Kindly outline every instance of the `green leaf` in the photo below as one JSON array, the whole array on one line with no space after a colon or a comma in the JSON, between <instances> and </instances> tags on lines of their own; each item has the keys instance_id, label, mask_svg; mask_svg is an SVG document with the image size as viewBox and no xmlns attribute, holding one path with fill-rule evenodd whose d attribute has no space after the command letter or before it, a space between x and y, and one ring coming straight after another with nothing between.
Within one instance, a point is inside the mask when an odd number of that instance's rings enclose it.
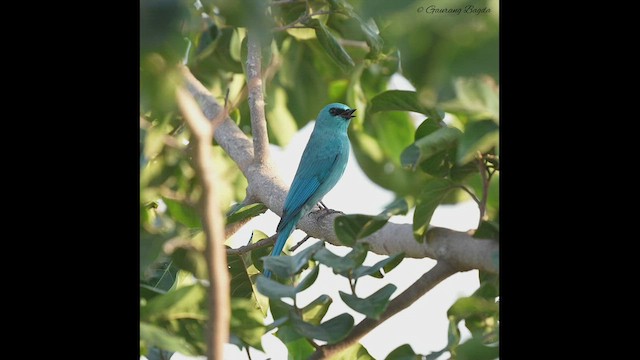
<instances>
[{"instance_id":1,"label":"green leaf","mask_svg":"<svg viewBox=\"0 0 640 360\"><path fill-rule=\"evenodd\" d=\"M269 307L274 319L288 318L291 311L295 311L295 308L293 306L286 303L279 299L274 297L275 298L269 298Z\"/></svg>"},{"instance_id":2,"label":"green leaf","mask_svg":"<svg viewBox=\"0 0 640 360\"><path fill-rule=\"evenodd\" d=\"M450 308L447 313L458 321L465 320L465 325L474 337L480 337L484 339L483 341L497 340L498 336L499 304L492 298L485 298L477 296L471 296L458 299Z\"/></svg>"},{"instance_id":3,"label":"green leaf","mask_svg":"<svg viewBox=\"0 0 640 360\"><path fill-rule=\"evenodd\" d=\"M306 289L312 285L314 283L318 276L319 270L319 266L315 266L304 279L299 282L296 286L296 292L300 292Z\"/></svg>"},{"instance_id":4,"label":"green leaf","mask_svg":"<svg viewBox=\"0 0 640 360\"><path fill-rule=\"evenodd\" d=\"M307 338L325 341L330 344L336 343L346 337L353 327L354 323L354 318L349 314L343 313L319 325L313 325L305 322L300 318L296 316L292 317L292 324L296 331Z\"/></svg>"},{"instance_id":5,"label":"green leaf","mask_svg":"<svg viewBox=\"0 0 640 360\"><path fill-rule=\"evenodd\" d=\"M140 296L144 298L149 299L156 295L165 293L173 287L176 281L178 269L171 260L167 260L156 264L156 265L149 269L148 273L149 275L145 279L141 279Z\"/></svg>"},{"instance_id":6,"label":"green leaf","mask_svg":"<svg viewBox=\"0 0 640 360\"><path fill-rule=\"evenodd\" d=\"M287 94L284 88L280 87L276 87L269 91L268 97L271 101L268 101L266 106L267 116L267 126L269 139L273 144L281 146L286 146L298 130L297 124L287 106L288 100Z\"/></svg>"},{"instance_id":7,"label":"green leaf","mask_svg":"<svg viewBox=\"0 0 640 360\"><path fill-rule=\"evenodd\" d=\"M149 360L166 360L171 358L175 352L173 351L168 351L160 349L155 346L151 346L153 347L150 347L146 355L144 356ZM142 351L141 354L143 353Z\"/></svg>"},{"instance_id":8,"label":"green leaf","mask_svg":"<svg viewBox=\"0 0 640 360\"><path fill-rule=\"evenodd\" d=\"M314 259L327 266L332 268L335 274L346 272L358 266L353 259L336 255L330 251L324 248L314 254Z\"/></svg>"},{"instance_id":9,"label":"green leaf","mask_svg":"<svg viewBox=\"0 0 640 360\"><path fill-rule=\"evenodd\" d=\"M172 199L164 197L163 196L163 200L167 206L167 209L170 216L177 221L190 228L202 228L201 224L200 217L197 210L191 206L182 202Z\"/></svg>"},{"instance_id":10,"label":"green leaf","mask_svg":"<svg viewBox=\"0 0 640 360\"><path fill-rule=\"evenodd\" d=\"M327 312L329 307L332 302L332 298L327 295L323 294L307 305L302 309L302 317L305 322L315 325L319 324Z\"/></svg>"},{"instance_id":11,"label":"green leaf","mask_svg":"<svg viewBox=\"0 0 640 360\"><path fill-rule=\"evenodd\" d=\"M334 221L334 227L337 236L340 241L345 244L351 246L359 239L369 236L383 227L391 216L405 214L408 210L408 204L405 199L399 198L390 204L379 214L375 216L356 214L338 216Z\"/></svg>"},{"instance_id":12,"label":"green leaf","mask_svg":"<svg viewBox=\"0 0 640 360\"><path fill-rule=\"evenodd\" d=\"M247 299L231 298L231 308L230 331L233 334L250 346L263 351L261 343L261 339L265 332L266 328L263 323L263 317L261 311L257 308L252 300Z\"/></svg>"},{"instance_id":13,"label":"green leaf","mask_svg":"<svg viewBox=\"0 0 640 360\"><path fill-rule=\"evenodd\" d=\"M370 112L389 111L410 111L424 114L426 112L426 108L421 104L415 91L399 90L388 90L377 95L370 100L371 104Z\"/></svg>"},{"instance_id":14,"label":"green leaf","mask_svg":"<svg viewBox=\"0 0 640 360\"><path fill-rule=\"evenodd\" d=\"M367 244L357 243L349 253L342 257L335 255L324 247L314 254L314 259L327 266L332 267L334 274L339 274L344 276L348 276L349 272L362 264L367 254L368 248Z\"/></svg>"},{"instance_id":15,"label":"green leaf","mask_svg":"<svg viewBox=\"0 0 640 360\"><path fill-rule=\"evenodd\" d=\"M429 225L432 216L435 210L445 197L455 186L450 180L434 178L429 180L425 183L422 191L416 201L416 206L413 219L413 230L414 236L418 242L422 242Z\"/></svg>"},{"instance_id":16,"label":"green leaf","mask_svg":"<svg viewBox=\"0 0 640 360\"><path fill-rule=\"evenodd\" d=\"M201 285L195 284L193 285L185 286L155 297L148 301L146 305L141 307L140 312L140 317L141 321L154 322L164 320L189 319L207 320L206 307L206 289Z\"/></svg>"},{"instance_id":17,"label":"green leaf","mask_svg":"<svg viewBox=\"0 0 640 360\"><path fill-rule=\"evenodd\" d=\"M168 351L179 352L186 355L193 356L199 355L194 347L181 337L168 332L164 329L152 324L145 322L140 322L140 341L145 343L147 348L154 346Z\"/></svg>"},{"instance_id":18,"label":"green leaf","mask_svg":"<svg viewBox=\"0 0 640 360\"><path fill-rule=\"evenodd\" d=\"M383 210L378 216L383 216L387 218L397 215L404 215L408 212L409 208L408 201L404 198L397 198L385 207Z\"/></svg>"},{"instance_id":19,"label":"green leaf","mask_svg":"<svg viewBox=\"0 0 640 360\"><path fill-rule=\"evenodd\" d=\"M464 343L458 346L456 352L457 360L491 360L499 358L499 346L490 346L484 345L480 339L476 338L472 338Z\"/></svg>"},{"instance_id":20,"label":"green leaf","mask_svg":"<svg viewBox=\"0 0 640 360\"><path fill-rule=\"evenodd\" d=\"M418 127L415 132L414 141L416 141L446 126L445 122L432 118L426 118Z\"/></svg>"},{"instance_id":21,"label":"green leaf","mask_svg":"<svg viewBox=\"0 0 640 360\"><path fill-rule=\"evenodd\" d=\"M458 164L463 164L472 160L475 156L476 152L484 153L488 151L492 148L498 145L499 131L498 125L493 120L483 120L479 121L473 121L466 125L464 134L462 135L458 144L457 158L456 160Z\"/></svg>"},{"instance_id":22,"label":"green leaf","mask_svg":"<svg viewBox=\"0 0 640 360\"><path fill-rule=\"evenodd\" d=\"M139 244L140 258L139 268L140 272L140 279L149 279L155 271L156 264L154 265L157 261L161 260L164 255L163 246L166 241L177 235L177 233L174 228L169 233L152 234L141 228Z\"/></svg>"},{"instance_id":23,"label":"green leaf","mask_svg":"<svg viewBox=\"0 0 640 360\"><path fill-rule=\"evenodd\" d=\"M297 332L292 325L286 325L279 327L276 333L277 337L284 343L288 351L288 360L306 360L315 352L315 348L308 342L306 338Z\"/></svg>"},{"instance_id":24,"label":"green leaf","mask_svg":"<svg viewBox=\"0 0 640 360\"><path fill-rule=\"evenodd\" d=\"M415 130L415 126L408 112L393 111L389 112L375 114L367 118L367 125L374 135L383 151L388 158L393 160L396 164L400 165L400 156L403 150L413 142Z\"/></svg>"},{"instance_id":25,"label":"green leaf","mask_svg":"<svg viewBox=\"0 0 640 360\"><path fill-rule=\"evenodd\" d=\"M368 352L365 347L360 344L361 343L357 343L344 350L332 356L330 360L375 360Z\"/></svg>"},{"instance_id":26,"label":"green leaf","mask_svg":"<svg viewBox=\"0 0 640 360\"><path fill-rule=\"evenodd\" d=\"M494 221L487 221L483 220L478 227L478 229L474 232L473 236L474 238L487 239L499 240L499 224Z\"/></svg>"},{"instance_id":27,"label":"green leaf","mask_svg":"<svg viewBox=\"0 0 640 360\"><path fill-rule=\"evenodd\" d=\"M323 248L324 246L323 242L317 242L293 256L287 256L283 255L277 256L271 256L263 257L264 267L270 270L279 277L282 278L290 277L301 271L303 267L307 266L310 259L311 259L315 252Z\"/></svg>"},{"instance_id":28,"label":"green leaf","mask_svg":"<svg viewBox=\"0 0 640 360\"><path fill-rule=\"evenodd\" d=\"M306 25L315 28L316 36L319 42L333 61L345 72L348 71L356 65L350 56L326 27L324 24L316 19L311 19Z\"/></svg>"},{"instance_id":29,"label":"green leaf","mask_svg":"<svg viewBox=\"0 0 640 360\"><path fill-rule=\"evenodd\" d=\"M381 228L386 224L388 219L373 216L358 214L353 214L351 215L342 215L335 218L334 222L334 226L338 239L345 245L350 246L354 244L357 240L365 237L373 233Z\"/></svg>"},{"instance_id":30,"label":"green leaf","mask_svg":"<svg viewBox=\"0 0 640 360\"><path fill-rule=\"evenodd\" d=\"M357 268L353 271L352 278L356 279L360 277L373 274L379 271L379 269L384 267L392 263L391 269L401 262L404 257L404 253L399 253L391 256L378 262L372 266L361 266Z\"/></svg>"},{"instance_id":31,"label":"green leaf","mask_svg":"<svg viewBox=\"0 0 640 360\"><path fill-rule=\"evenodd\" d=\"M460 340L460 334L459 330L457 326L458 321L452 316L448 316L449 323L448 330L447 334L448 342L446 346L442 349L436 352L432 352L425 357L425 360L435 360L439 358L443 353L448 351L454 353L455 349L458 345Z\"/></svg>"},{"instance_id":32,"label":"green leaf","mask_svg":"<svg viewBox=\"0 0 640 360\"><path fill-rule=\"evenodd\" d=\"M204 253L195 246L188 244L184 244L184 246L176 246L171 253L171 258L177 267L191 273L196 277L200 279L205 279L208 277L206 261Z\"/></svg>"},{"instance_id":33,"label":"green leaf","mask_svg":"<svg viewBox=\"0 0 640 360\"><path fill-rule=\"evenodd\" d=\"M230 296L233 298L251 298L253 294L253 285L248 273L248 267L251 265L247 263L247 254L243 254L241 255L227 255L227 264L229 271L229 276L231 280L230 285Z\"/></svg>"},{"instance_id":34,"label":"green leaf","mask_svg":"<svg viewBox=\"0 0 640 360\"><path fill-rule=\"evenodd\" d=\"M471 296L484 298L492 301L496 299L499 295L499 275L486 272L482 271L479 271L479 277L480 285L478 289Z\"/></svg>"},{"instance_id":35,"label":"green leaf","mask_svg":"<svg viewBox=\"0 0 640 360\"><path fill-rule=\"evenodd\" d=\"M378 28L375 22L372 18L365 22L353 9L353 6L347 2L342 0L329 0L330 9L332 12L346 15L348 17L357 21L368 45L369 45L370 50L366 57L368 59L378 59L384 43L381 37L380 37Z\"/></svg>"},{"instance_id":36,"label":"green leaf","mask_svg":"<svg viewBox=\"0 0 640 360\"><path fill-rule=\"evenodd\" d=\"M388 284L385 286L366 298L358 298L357 296L339 291L340 296L345 303L347 305L354 310L367 316L368 318L379 319L380 315L384 312L389 304L389 300L391 296L397 288L394 284Z\"/></svg>"},{"instance_id":37,"label":"green leaf","mask_svg":"<svg viewBox=\"0 0 640 360\"><path fill-rule=\"evenodd\" d=\"M388 354L385 360L418 360L422 358L420 355L416 354L412 348L409 344L405 344L398 347Z\"/></svg>"},{"instance_id":38,"label":"green leaf","mask_svg":"<svg viewBox=\"0 0 640 360\"><path fill-rule=\"evenodd\" d=\"M448 127L443 127L421 138L405 149L401 156L401 162L404 167L410 167L415 170L415 169L421 162L442 151L450 149L456 146L458 140L462 134L461 131L456 128Z\"/></svg>"},{"instance_id":39,"label":"green leaf","mask_svg":"<svg viewBox=\"0 0 640 360\"><path fill-rule=\"evenodd\" d=\"M456 94L456 100L442 105L451 109L451 112L462 112L467 114L476 119L484 117L487 117L498 123L499 117L499 102L498 87L493 79L487 75L481 77L457 78L454 82L454 87Z\"/></svg>"},{"instance_id":40,"label":"green leaf","mask_svg":"<svg viewBox=\"0 0 640 360\"><path fill-rule=\"evenodd\" d=\"M236 222L255 217L267 211L269 209L262 203L255 203L243 206L241 203L236 203L231 209L227 215L226 224L228 225Z\"/></svg>"},{"instance_id":41,"label":"green leaf","mask_svg":"<svg viewBox=\"0 0 640 360\"><path fill-rule=\"evenodd\" d=\"M296 292L296 288L292 286L289 286L281 284L264 276L258 276L256 283L257 290L262 294L270 298L277 298L288 297L294 299Z\"/></svg>"}]
</instances>

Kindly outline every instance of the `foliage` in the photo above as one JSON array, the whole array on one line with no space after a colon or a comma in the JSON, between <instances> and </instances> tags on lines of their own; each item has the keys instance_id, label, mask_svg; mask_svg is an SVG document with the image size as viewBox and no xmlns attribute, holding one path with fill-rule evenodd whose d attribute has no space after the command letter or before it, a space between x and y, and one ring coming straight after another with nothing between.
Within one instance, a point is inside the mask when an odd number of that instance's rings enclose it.
<instances>
[{"instance_id":1,"label":"foliage","mask_svg":"<svg viewBox=\"0 0 640 360\"><path fill-rule=\"evenodd\" d=\"M140 49L140 352L150 358L176 351L188 355L205 354L204 327L209 312L206 307L204 241L196 205L201 192L191 161L189 134L175 105L174 90L181 80L176 65L184 62L222 104L228 92L232 118L248 136L251 132L245 73L248 30L261 33L269 139L274 145L286 145L293 134L315 117L322 104L341 101L359 110L348 131L357 162L373 182L397 195L381 214L349 214L336 218L336 233L341 242L354 248L345 256L337 256L319 242L292 256L267 257L268 247L228 258L232 283L231 342L241 348L252 347L262 351L260 337L272 328L291 353L304 358L315 351L309 341L335 343L347 336L355 323L349 312L325 320L325 314L335 300L324 294L308 304L297 304L296 295L313 285L322 266L348 281L351 293L340 292L340 300L357 313L378 319L396 293L394 284L383 284L373 294L357 294L358 279L367 276L382 278L404 259L398 253L371 266L362 265L368 253L366 246L355 241L379 230L391 216L412 212L415 241L422 241L437 205L474 198L485 215L475 236L499 240L499 190L498 1L480 1L474 6L492 8L489 14L460 16L428 15L415 11L423 2L411 0L366 2L362 0L295 0L287 2L200 0L141 0ZM448 346L424 357L434 359L446 351L458 359L496 358L499 335L498 277L480 272L480 287L472 296L459 299L449 310ZM227 214L228 225L266 212L264 204L242 204L248 182L220 146L213 146L214 160L220 175L219 202ZM372 358L358 343L335 358ZM400 90L389 87L395 73L405 76L416 90ZM400 345L387 359L408 359L417 357L409 345ZM460 343L459 326L463 323L473 336L468 342ZM272 281L260 275L266 266L277 276ZM273 314L273 324L262 325L267 309ZM452 0L447 7L464 7L468 3ZM255 231L252 243L268 235Z\"/></svg>"}]
</instances>

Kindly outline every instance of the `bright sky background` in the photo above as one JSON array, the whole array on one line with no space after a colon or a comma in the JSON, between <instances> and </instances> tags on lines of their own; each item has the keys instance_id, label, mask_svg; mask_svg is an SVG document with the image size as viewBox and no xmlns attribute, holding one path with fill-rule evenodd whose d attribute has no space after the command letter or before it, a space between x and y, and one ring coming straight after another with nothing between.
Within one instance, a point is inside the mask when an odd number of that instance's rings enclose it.
<instances>
[{"instance_id":1,"label":"bright sky background","mask_svg":"<svg viewBox=\"0 0 640 360\"><path fill-rule=\"evenodd\" d=\"M479 286L478 271L472 270L449 277L405 310L390 318L364 337L360 342L375 359L383 359L394 349L404 344L410 344L416 353L425 354L442 349L447 343L448 321L446 315L448 308L460 297L471 295ZM324 198L323 202L330 208L342 211L347 214L357 213L376 215L393 199L393 194L370 181L358 165L352 151L347 168L341 180ZM321 264L320 273L315 283L308 289L298 294L298 304L303 307L322 294L327 294L334 300L323 320L328 320L346 311L353 316L356 324L365 317L349 308L341 300L338 291L350 293L347 279L333 273L329 268ZM395 284L397 289L392 298L401 293L435 264L435 259L406 259L381 280L369 276L359 279L357 289L359 297L366 297L389 283ZM271 146L272 159L280 176L287 184L291 183L303 151L315 123L311 122L294 135L288 146L283 148ZM477 206L472 200L454 205L442 205L437 208L430 225L465 231L476 227L480 215ZM254 229L260 230L269 235L273 234L280 218L270 210L250 221L230 240L233 247L245 245ZM266 354L251 348L252 360L262 360L270 358L275 360L287 358L287 350L284 344L272 334L275 330L263 336L262 343ZM247 353L228 343L225 347L225 360L247 359ZM412 223L413 210L405 216L393 216L390 221L398 223ZM405 79L396 77L390 86L394 88L411 89ZM301 230L295 230L287 245L292 246L306 236ZM387 257L370 253L363 264L371 265ZM351 248L326 245L329 250L339 255L345 255ZM189 357L176 353L170 359L177 360L205 359L205 357ZM462 343L470 336L469 332L461 325ZM310 239L303 245L296 252L320 240ZM272 320L270 314L264 323L269 324ZM449 358L447 353L439 358Z\"/></svg>"}]
</instances>

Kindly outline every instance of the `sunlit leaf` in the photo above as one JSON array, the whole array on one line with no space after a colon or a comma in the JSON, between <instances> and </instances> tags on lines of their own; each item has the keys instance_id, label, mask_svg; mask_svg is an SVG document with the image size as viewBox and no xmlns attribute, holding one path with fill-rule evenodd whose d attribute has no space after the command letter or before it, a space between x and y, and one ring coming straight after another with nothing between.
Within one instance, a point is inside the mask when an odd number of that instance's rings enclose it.
<instances>
[{"instance_id":1,"label":"sunlit leaf","mask_svg":"<svg viewBox=\"0 0 640 360\"><path fill-rule=\"evenodd\" d=\"M419 360L423 357L417 354L416 354L412 348L410 344L405 344L398 347L389 353L385 359L386 360Z\"/></svg>"},{"instance_id":2,"label":"sunlit leaf","mask_svg":"<svg viewBox=\"0 0 640 360\"><path fill-rule=\"evenodd\" d=\"M264 334L266 329L263 323L263 318L262 314L253 301L247 299L231 298L231 309L230 332L236 336L245 343L253 347L262 351L261 339Z\"/></svg>"},{"instance_id":3,"label":"sunlit leaf","mask_svg":"<svg viewBox=\"0 0 640 360\"><path fill-rule=\"evenodd\" d=\"M375 360L369 353L366 348L359 343L357 343L344 350L332 356L330 360Z\"/></svg>"},{"instance_id":4,"label":"sunlit leaf","mask_svg":"<svg viewBox=\"0 0 640 360\"><path fill-rule=\"evenodd\" d=\"M457 159L458 164L463 164L472 160L477 152L485 153L498 144L498 135L499 127L493 120L482 120L471 122L466 126L458 144Z\"/></svg>"},{"instance_id":5,"label":"sunlit leaf","mask_svg":"<svg viewBox=\"0 0 640 360\"><path fill-rule=\"evenodd\" d=\"M327 312L333 300L327 295L323 294L307 305L302 309L302 317L305 322L315 325L319 324Z\"/></svg>"},{"instance_id":6,"label":"sunlit leaf","mask_svg":"<svg viewBox=\"0 0 640 360\"><path fill-rule=\"evenodd\" d=\"M192 228L201 228L200 216L197 210L193 207L183 202L168 198L164 197L163 196L163 200L167 206L167 209L170 215L176 220L186 226Z\"/></svg>"},{"instance_id":7,"label":"sunlit leaf","mask_svg":"<svg viewBox=\"0 0 640 360\"><path fill-rule=\"evenodd\" d=\"M340 296L347 306L348 306L354 310L365 315L369 318L378 319L380 315L384 312L389 304L389 300L391 296L397 288L394 284L388 284L366 298L359 298L356 296L339 291Z\"/></svg>"},{"instance_id":8,"label":"sunlit leaf","mask_svg":"<svg viewBox=\"0 0 640 360\"><path fill-rule=\"evenodd\" d=\"M140 322L140 340L145 342L147 347L156 346L159 348L170 351L179 352L186 355L198 355L197 351L183 338L169 332L162 328L146 322Z\"/></svg>"},{"instance_id":9,"label":"sunlit leaf","mask_svg":"<svg viewBox=\"0 0 640 360\"><path fill-rule=\"evenodd\" d=\"M356 65L350 56L326 27L324 24L316 19L311 19L306 25L315 28L317 38L319 42L326 51L326 52L337 65L345 72L349 71L349 69Z\"/></svg>"},{"instance_id":10,"label":"sunlit leaf","mask_svg":"<svg viewBox=\"0 0 640 360\"><path fill-rule=\"evenodd\" d=\"M499 347L494 345L495 346L490 346L484 345L480 339L476 338L472 338L467 341L461 344L457 348L456 354L458 360L491 360L499 358Z\"/></svg>"},{"instance_id":11,"label":"sunlit leaf","mask_svg":"<svg viewBox=\"0 0 640 360\"><path fill-rule=\"evenodd\" d=\"M269 139L273 144L281 146L286 146L298 130L297 124L287 106L288 101L286 92L282 87L277 87L269 92L270 101L266 104L267 118L267 126Z\"/></svg>"},{"instance_id":12,"label":"sunlit leaf","mask_svg":"<svg viewBox=\"0 0 640 360\"><path fill-rule=\"evenodd\" d=\"M371 100L371 106L370 111L374 112L385 111L406 111L422 113L426 113L426 107L421 104L415 91L399 90L389 90L375 96Z\"/></svg>"},{"instance_id":13,"label":"sunlit leaf","mask_svg":"<svg viewBox=\"0 0 640 360\"><path fill-rule=\"evenodd\" d=\"M176 281L177 273L179 269L174 265L171 260L167 260L156 264L156 265L149 269L148 275L145 279L141 279L140 296L144 298L149 299L156 295L165 293L173 287Z\"/></svg>"},{"instance_id":14,"label":"sunlit leaf","mask_svg":"<svg viewBox=\"0 0 640 360\"><path fill-rule=\"evenodd\" d=\"M152 322L160 320L173 320L181 318L186 319L206 320L207 318L205 302L206 298L206 290L201 284L188 285L155 297L147 302L147 304L140 309L140 320L145 321Z\"/></svg>"},{"instance_id":15,"label":"sunlit leaf","mask_svg":"<svg viewBox=\"0 0 640 360\"><path fill-rule=\"evenodd\" d=\"M494 80L488 76L476 77L457 78L454 82L454 86L456 94L456 100L442 105L456 112L464 112L476 118L487 117L498 123L499 119L499 99L498 88Z\"/></svg>"},{"instance_id":16,"label":"sunlit leaf","mask_svg":"<svg viewBox=\"0 0 640 360\"><path fill-rule=\"evenodd\" d=\"M435 210L449 192L454 188L454 184L450 180L434 178L425 183L422 191L416 202L416 206L413 219L413 230L414 236L418 242L422 242L424 239L423 237L427 230L432 216Z\"/></svg>"},{"instance_id":17,"label":"sunlit leaf","mask_svg":"<svg viewBox=\"0 0 640 360\"><path fill-rule=\"evenodd\" d=\"M243 206L239 203L232 207L227 215L226 224L228 225L240 221L247 219L252 218L263 213L269 209L262 203L255 203Z\"/></svg>"},{"instance_id":18,"label":"sunlit leaf","mask_svg":"<svg viewBox=\"0 0 640 360\"><path fill-rule=\"evenodd\" d=\"M283 325L285 326L280 326L276 334L278 338L284 343L288 351L288 355L287 360L307 360L315 351L315 349L304 336L297 332L292 325Z\"/></svg>"},{"instance_id":19,"label":"sunlit leaf","mask_svg":"<svg viewBox=\"0 0 640 360\"><path fill-rule=\"evenodd\" d=\"M456 146L458 140L462 134L461 131L456 128L448 127L443 127L419 139L404 150L401 156L401 162L403 166L415 169L421 162L442 151L447 150Z\"/></svg>"}]
</instances>

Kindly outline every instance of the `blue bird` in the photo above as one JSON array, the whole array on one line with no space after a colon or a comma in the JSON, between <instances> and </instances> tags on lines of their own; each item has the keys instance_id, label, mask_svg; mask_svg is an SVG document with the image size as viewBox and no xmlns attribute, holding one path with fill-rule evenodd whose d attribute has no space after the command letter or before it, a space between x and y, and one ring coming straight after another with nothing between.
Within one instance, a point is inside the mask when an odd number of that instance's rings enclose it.
<instances>
[{"instance_id":1,"label":"blue bird","mask_svg":"<svg viewBox=\"0 0 640 360\"><path fill-rule=\"evenodd\" d=\"M276 230L278 234L271 256L276 256L280 255L288 238L301 218L309 213L336 184L344 173L348 161L350 146L347 130L356 109L352 109L342 103L331 103L323 108L318 115L311 135L302 155L300 162L284 204L283 213ZM264 275L269 278L272 272L265 268Z\"/></svg>"}]
</instances>

